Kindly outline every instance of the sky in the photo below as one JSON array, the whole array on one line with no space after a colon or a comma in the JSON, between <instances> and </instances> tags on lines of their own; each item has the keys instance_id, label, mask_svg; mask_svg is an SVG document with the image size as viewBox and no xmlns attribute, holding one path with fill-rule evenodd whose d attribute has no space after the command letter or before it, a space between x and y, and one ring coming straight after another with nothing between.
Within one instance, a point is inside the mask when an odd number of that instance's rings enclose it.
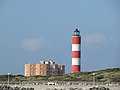
<instances>
[{"instance_id":1,"label":"sky","mask_svg":"<svg viewBox=\"0 0 120 90\"><path fill-rule=\"evenodd\" d=\"M74 33L75 28L79 28L82 40L81 47L81 71L93 71L110 68L120 68L120 0L0 0L0 74L5 74L9 73L14 74L24 74L24 63L38 63L43 60L54 60L57 64L61 64L65 65L65 73L70 73L71 71L72 55L71 57L72 36Z\"/></svg>"}]
</instances>

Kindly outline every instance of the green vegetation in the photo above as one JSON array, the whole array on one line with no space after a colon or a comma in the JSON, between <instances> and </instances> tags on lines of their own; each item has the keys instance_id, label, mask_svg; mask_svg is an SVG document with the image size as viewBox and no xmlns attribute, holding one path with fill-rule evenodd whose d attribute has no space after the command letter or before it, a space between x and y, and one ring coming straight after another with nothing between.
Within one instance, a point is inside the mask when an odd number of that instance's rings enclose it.
<instances>
[{"instance_id":1,"label":"green vegetation","mask_svg":"<svg viewBox=\"0 0 120 90\"><path fill-rule=\"evenodd\" d=\"M58 76L54 76L44 77L40 76L32 77L26 77L22 75L10 75L10 80L13 81L40 81L42 80L47 81L45 80L50 81L93 81L93 76L95 79L95 81L100 82L107 82L105 81L110 82L120 82L120 68L112 68L114 69L109 69L96 71L90 72L83 72L71 73ZM7 81L8 79L8 75L0 75L0 81ZM92 74L95 73L95 75Z\"/></svg>"}]
</instances>

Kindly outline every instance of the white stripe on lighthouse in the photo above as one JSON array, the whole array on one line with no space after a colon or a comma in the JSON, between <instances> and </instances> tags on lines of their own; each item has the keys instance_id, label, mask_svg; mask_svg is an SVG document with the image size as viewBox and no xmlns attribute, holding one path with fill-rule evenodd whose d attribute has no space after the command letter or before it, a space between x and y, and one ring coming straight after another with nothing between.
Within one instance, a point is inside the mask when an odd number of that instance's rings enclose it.
<instances>
[{"instance_id":1,"label":"white stripe on lighthouse","mask_svg":"<svg viewBox=\"0 0 120 90\"><path fill-rule=\"evenodd\" d=\"M80 44L72 44L72 51L80 51Z\"/></svg>"},{"instance_id":2,"label":"white stripe on lighthouse","mask_svg":"<svg viewBox=\"0 0 120 90\"><path fill-rule=\"evenodd\" d=\"M80 58L72 58L72 65L80 65Z\"/></svg>"}]
</instances>

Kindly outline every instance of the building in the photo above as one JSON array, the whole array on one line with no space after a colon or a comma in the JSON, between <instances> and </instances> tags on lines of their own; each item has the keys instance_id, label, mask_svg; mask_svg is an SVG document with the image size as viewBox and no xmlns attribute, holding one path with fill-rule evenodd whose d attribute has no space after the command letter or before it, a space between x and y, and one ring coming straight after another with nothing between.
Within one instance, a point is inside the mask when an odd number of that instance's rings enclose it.
<instances>
[{"instance_id":1,"label":"building","mask_svg":"<svg viewBox=\"0 0 120 90\"><path fill-rule=\"evenodd\" d=\"M56 63L52 61L40 61L39 63L35 64L27 64L29 63L25 64L25 76L29 76L27 77L34 76L48 76L61 75L65 73L65 65L54 64Z\"/></svg>"},{"instance_id":2,"label":"building","mask_svg":"<svg viewBox=\"0 0 120 90\"><path fill-rule=\"evenodd\" d=\"M80 65L81 59L81 39L80 32L77 28L74 32L74 35L72 35L72 73L81 71L81 63Z\"/></svg>"}]
</instances>

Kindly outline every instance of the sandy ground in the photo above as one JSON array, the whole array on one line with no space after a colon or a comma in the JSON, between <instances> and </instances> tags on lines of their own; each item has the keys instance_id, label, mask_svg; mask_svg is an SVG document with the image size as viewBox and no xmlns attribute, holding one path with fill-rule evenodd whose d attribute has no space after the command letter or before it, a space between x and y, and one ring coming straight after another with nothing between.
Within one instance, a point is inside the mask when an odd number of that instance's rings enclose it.
<instances>
[{"instance_id":1,"label":"sandy ground","mask_svg":"<svg viewBox=\"0 0 120 90\"><path fill-rule=\"evenodd\" d=\"M66 90L70 90L70 88L83 88L81 89L85 90L89 88L94 86L90 85L83 85L85 86L81 85L27 85L23 87L31 87L35 89L33 90L51 90L57 88L55 89L62 90L60 89ZM110 89L111 90L120 90L120 86L103 86Z\"/></svg>"}]
</instances>

